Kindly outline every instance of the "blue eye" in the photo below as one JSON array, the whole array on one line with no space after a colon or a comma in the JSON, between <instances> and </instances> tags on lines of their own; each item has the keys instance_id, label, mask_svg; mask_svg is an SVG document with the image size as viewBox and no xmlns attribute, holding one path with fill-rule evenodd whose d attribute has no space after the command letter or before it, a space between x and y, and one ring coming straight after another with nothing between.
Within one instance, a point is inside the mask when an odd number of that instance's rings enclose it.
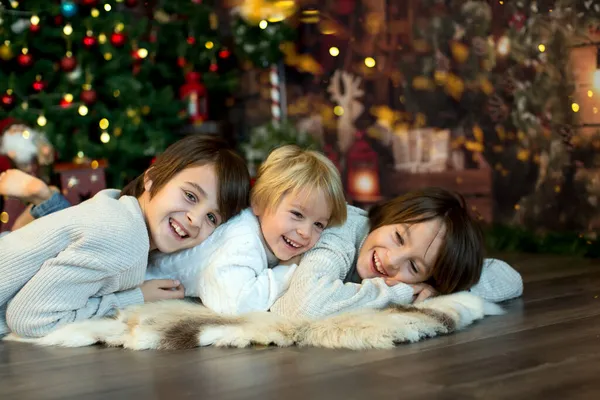
<instances>
[{"instance_id":1,"label":"blue eye","mask_svg":"<svg viewBox=\"0 0 600 400\"><path fill-rule=\"evenodd\" d=\"M184 191L185 196L187 199L188 200L192 202L196 202L197 200L196 196L191 192L187 191Z\"/></svg>"},{"instance_id":2,"label":"blue eye","mask_svg":"<svg viewBox=\"0 0 600 400\"><path fill-rule=\"evenodd\" d=\"M207 215L208 220L214 225L216 226L218 224L218 220L214 214L210 213Z\"/></svg>"}]
</instances>

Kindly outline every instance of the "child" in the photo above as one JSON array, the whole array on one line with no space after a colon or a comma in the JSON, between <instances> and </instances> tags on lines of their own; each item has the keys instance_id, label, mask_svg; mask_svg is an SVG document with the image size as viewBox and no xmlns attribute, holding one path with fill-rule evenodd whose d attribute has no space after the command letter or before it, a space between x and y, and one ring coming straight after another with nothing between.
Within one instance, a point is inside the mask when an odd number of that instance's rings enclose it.
<instances>
[{"instance_id":1,"label":"child","mask_svg":"<svg viewBox=\"0 0 600 400\"><path fill-rule=\"evenodd\" d=\"M41 337L64 323L110 314L117 308L144 302L183 297L183 289L177 281L144 281L150 251L169 253L195 246L203 241L219 226L248 205L249 176L243 159L227 147L225 142L217 138L191 135L170 146L149 169L121 191L105 190L83 203L46 216L0 238L0 335L11 332L24 337Z\"/></svg>"},{"instance_id":2,"label":"child","mask_svg":"<svg viewBox=\"0 0 600 400\"><path fill-rule=\"evenodd\" d=\"M217 230L214 235L200 246L172 255L160 255L152 261L155 268L149 269L149 277L175 277L185 284L187 296L199 297L206 306L219 313L238 314L250 311L264 311L269 309L273 303L287 288L296 265L282 265L292 262L314 246L324 230L342 224L346 218L346 207L341 180L337 169L324 155L289 145L273 150L259 169L256 182L251 191L251 207Z\"/></svg>"},{"instance_id":3,"label":"child","mask_svg":"<svg viewBox=\"0 0 600 400\"><path fill-rule=\"evenodd\" d=\"M392 304L408 304L440 293L446 294L464 290L469 290L489 301L501 301L522 295L523 285L520 275L507 264L499 260L483 259L483 238L479 226L468 213L463 199L458 195L440 188L427 188L398 197L372 208L369 213L349 206L347 222L342 226L329 229L314 248L303 257L287 292L274 303L271 311L291 317L318 318L347 311L368 308L382 308Z\"/></svg>"}]
</instances>

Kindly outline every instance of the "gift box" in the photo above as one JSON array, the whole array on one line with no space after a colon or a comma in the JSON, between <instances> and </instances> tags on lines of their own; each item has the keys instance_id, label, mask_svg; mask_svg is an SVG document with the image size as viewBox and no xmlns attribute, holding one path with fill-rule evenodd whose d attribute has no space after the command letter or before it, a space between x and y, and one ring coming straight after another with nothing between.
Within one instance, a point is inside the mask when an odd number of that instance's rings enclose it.
<instances>
[{"instance_id":1,"label":"gift box","mask_svg":"<svg viewBox=\"0 0 600 400\"><path fill-rule=\"evenodd\" d=\"M54 165L54 172L59 175L61 189L62 193L69 202L73 205L78 204L92 197L98 192L106 188L105 168L108 166L106 160L94 160L94 161L82 163L58 163Z\"/></svg>"}]
</instances>

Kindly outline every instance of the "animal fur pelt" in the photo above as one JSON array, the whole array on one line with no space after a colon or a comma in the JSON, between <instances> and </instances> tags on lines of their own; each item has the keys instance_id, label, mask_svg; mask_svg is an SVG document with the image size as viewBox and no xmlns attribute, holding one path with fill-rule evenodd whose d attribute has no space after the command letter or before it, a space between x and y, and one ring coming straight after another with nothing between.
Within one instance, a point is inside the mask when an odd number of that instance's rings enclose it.
<instances>
[{"instance_id":1,"label":"animal fur pelt","mask_svg":"<svg viewBox=\"0 0 600 400\"><path fill-rule=\"evenodd\" d=\"M499 306L485 301L474 295L464 292L431 299L422 303L409 306L395 306L382 310L366 310L351 312L312 321L286 318L270 312L249 313L238 317L220 315L199 304L183 300L158 302L130 307L120 312L116 318L88 320L63 326L45 337L37 339L24 339L11 334L4 339L31 342L44 346L81 347L99 343L136 350L151 349L186 349L201 346L234 347L245 347L253 344L285 346L312 346L328 348L363 349L382 349L391 348L400 343L415 342L423 339L455 332L488 315L498 315L504 312Z\"/></svg>"}]
</instances>

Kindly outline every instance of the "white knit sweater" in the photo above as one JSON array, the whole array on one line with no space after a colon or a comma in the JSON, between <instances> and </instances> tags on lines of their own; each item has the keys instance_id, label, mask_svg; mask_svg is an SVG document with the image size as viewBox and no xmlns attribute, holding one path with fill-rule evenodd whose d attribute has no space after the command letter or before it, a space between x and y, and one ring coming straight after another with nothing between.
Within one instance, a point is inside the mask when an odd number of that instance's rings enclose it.
<instances>
[{"instance_id":1,"label":"white knit sweater","mask_svg":"<svg viewBox=\"0 0 600 400\"><path fill-rule=\"evenodd\" d=\"M149 266L146 279L178 279L185 286L185 295L191 297L199 297L206 306L220 313L233 315L251 311L266 311L287 288L296 265L281 265L264 243L259 223L251 209L246 209L240 214L221 226L200 245L172 254L153 254Z\"/></svg>"},{"instance_id":2,"label":"white knit sweater","mask_svg":"<svg viewBox=\"0 0 600 400\"><path fill-rule=\"evenodd\" d=\"M360 284L343 282L354 266L360 249L369 231L369 223L366 211L348 205L348 220L343 226L326 229L315 247L304 255L290 283L289 290L274 303L270 311L292 317L317 318L352 310L364 308L382 308L390 304L410 304L413 299L413 289L408 285L400 283L392 287L387 286L382 278L365 279ZM523 286L521 276L505 262L492 259L485 259L480 282L470 290L485 299L496 302L522 295Z\"/></svg>"},{"instance_id":3,"label":"white knit sweater","mask_svg":"<svg viewBox=\"0 0 600 400\"><path fill-rule=\"evenodd\" d=\"M44 336L57 326L70 322L110 314L116 309L143 302L143 295L138 286L144 281L149 249L149 238L142 211L136 198L128 196L119 198L119 190L103 190L91 199L80 204L36 220L24 227L0 238L0 336L11 331L21 336L36 337Z\"/></svg>"}]
</instances>

